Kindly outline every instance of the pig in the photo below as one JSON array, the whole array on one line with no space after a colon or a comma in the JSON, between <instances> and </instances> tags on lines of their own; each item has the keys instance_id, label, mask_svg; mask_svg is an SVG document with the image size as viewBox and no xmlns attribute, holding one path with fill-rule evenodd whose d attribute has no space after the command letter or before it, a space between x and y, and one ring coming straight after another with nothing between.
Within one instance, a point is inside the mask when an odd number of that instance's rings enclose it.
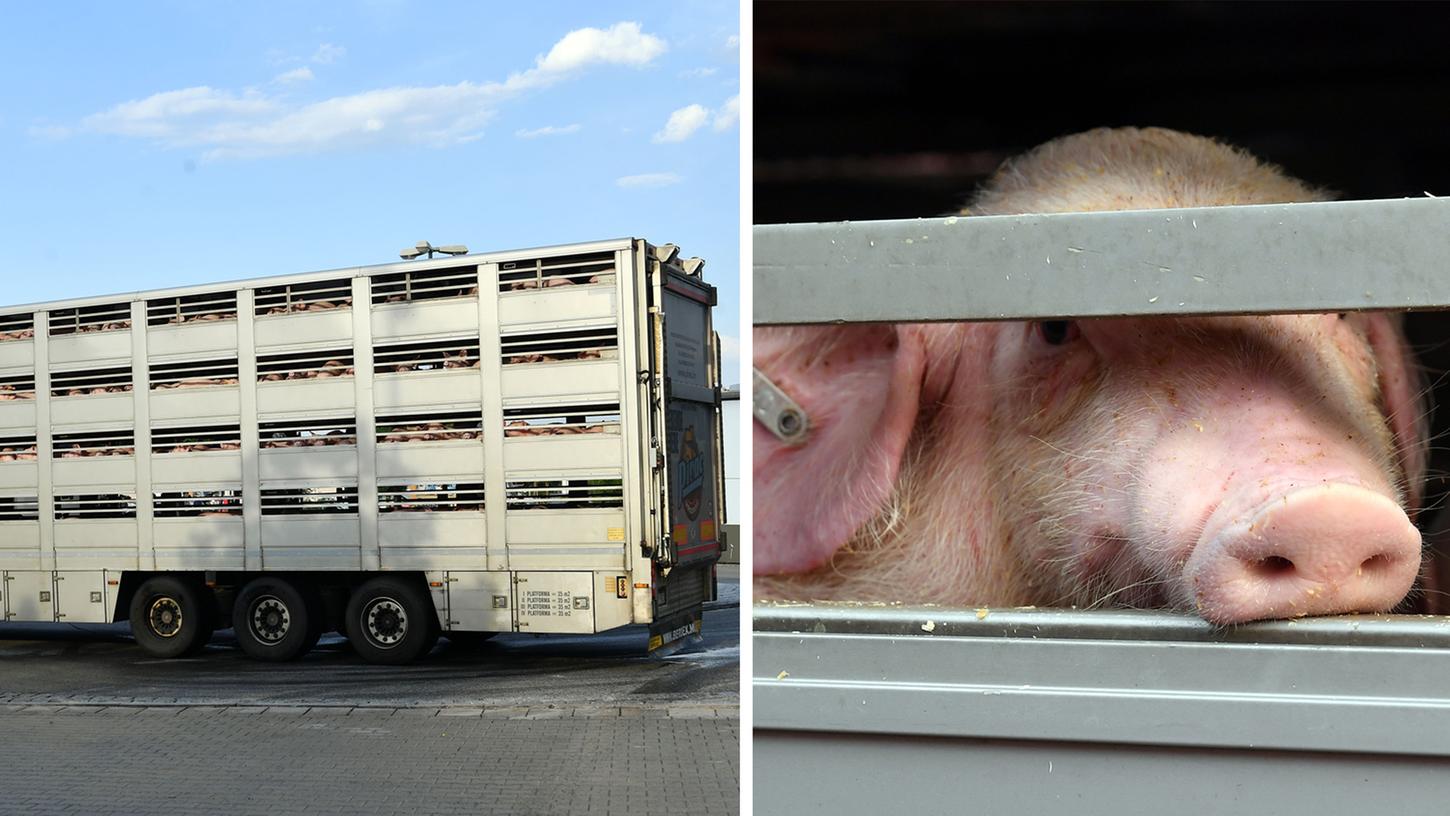
<instances>
[{"instance_id":1,"label":"pig","mask_svg":"<svg viewBox=\"0 0 1450 816\"><path fill-rule=\"evenodd\" d=\"M754 557L757 597L966 605L1166 608L1191 612L1214 624L1393 609L1410 593L1421 566L1421 537L1414 523L1422 498L1428 444L1417 373L1396 315L1348 313L1275 316L1057 320L1035 322L761 327L754 332L754 365L803 408L810 426L802 444L786 444L756 423L754 434ZM1050 142L1004 164L965 212L970 216L1321 201L1330 196L1220 141L1162 129L1097 129Z\"/></svg>"}]
</instances>

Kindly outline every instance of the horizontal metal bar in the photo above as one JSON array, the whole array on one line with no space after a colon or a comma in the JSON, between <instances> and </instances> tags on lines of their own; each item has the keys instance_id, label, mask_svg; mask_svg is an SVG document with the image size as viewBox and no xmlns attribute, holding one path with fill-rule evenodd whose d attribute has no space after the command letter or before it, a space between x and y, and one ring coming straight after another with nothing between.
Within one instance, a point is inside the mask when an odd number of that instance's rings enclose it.
<instances>
[{"instance_id":1,"label":"horizontal metal bar","mask_svg":"<svg viewBox=\"0 0 1450 816\"><path fill-rule=\"evenodd\" d=\"M1170 613L1042 610L958 610L857 605L757 606L755 609L754 727L798 731L1114 743L1124 744L1450 756L1450 619L1437 617L1361 616L1267 623L1221 630L1195 618Z\"/></svg>"},{"instance_id":2,"label":"horizontal metal bar","mask_svg":"<svg viewBox=\"0 0 1450 816\"><path fill-rule=\"evenodd\" d=\"M754 321L757 325L803 323L1034 319L1156 315L1317 312L1450 308L1450 200L1425 198L1179 209L756 226L754 230Z\"/></svg>"}]
</instances>

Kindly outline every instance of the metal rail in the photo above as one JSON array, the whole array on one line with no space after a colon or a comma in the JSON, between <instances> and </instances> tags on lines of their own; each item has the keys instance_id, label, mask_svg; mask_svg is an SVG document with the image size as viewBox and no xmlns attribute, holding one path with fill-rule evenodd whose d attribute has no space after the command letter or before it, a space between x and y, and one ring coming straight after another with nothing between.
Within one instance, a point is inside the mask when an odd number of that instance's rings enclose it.
<instances>
[{"instance_id":1,"label":"metal rail","mask_svg":"<svg viewBox=\"0 0 1450 816\"><path fill-rule=\"evenodd\" d=\"M754 228L754 322L758 325L801 323L1030 319L1052 317L1317 312L1443 308L1450 300L1450 200L1428 198L1180 209L758 226Z\"/></svg>"},{"instance_id":2,"label":"metal rail","mask_svg":"<svg viewBox=\"0 0 1450 816\"><path fill-rule=\"evenodd\" d=\"M1164 612L910 608L847 604L810 605L757 605L754 611L754 720L756 729L1026 740L1107 742L1117 744L1450 756L1450 618L1372 615L1271 622L1220 630L1194 617Z\"/></svg>"}]
</instances>

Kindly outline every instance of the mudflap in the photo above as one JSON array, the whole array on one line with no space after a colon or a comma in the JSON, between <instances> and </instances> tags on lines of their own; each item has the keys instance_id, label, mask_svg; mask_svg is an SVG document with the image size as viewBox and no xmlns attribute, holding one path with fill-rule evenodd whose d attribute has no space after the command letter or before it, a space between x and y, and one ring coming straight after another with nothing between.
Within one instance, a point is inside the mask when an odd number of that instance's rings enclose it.
<instances>
[{"instance_id":1,"label":"mudflap","mask_svg":"<svg viewBox=\"0 0 1450 816\"><path fill-rule=\"evenodd\" d=\"M649 635L648 652L658 656L665 656L675 653L685 646L702 642L703 606L698 606L671 616L662 621L657 621L649 625Z\"/></svg>"}]
</instances>

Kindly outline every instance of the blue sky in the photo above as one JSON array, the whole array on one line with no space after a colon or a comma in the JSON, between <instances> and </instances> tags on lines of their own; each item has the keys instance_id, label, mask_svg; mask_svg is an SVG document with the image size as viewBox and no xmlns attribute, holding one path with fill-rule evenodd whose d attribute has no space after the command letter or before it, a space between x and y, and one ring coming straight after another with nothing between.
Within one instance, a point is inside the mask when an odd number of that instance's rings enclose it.
<instances>
[{"instance_id":1,"label":"blue sky","mask_svg":"<svg viewBox=\"0 0 1450 816\"><path fill-rule=\"evenodd\" d=\"M739 8L736 2L411 3L377 0L354 3L212 3L194 2L9 4L0 40L0 243L4 248L1 305L390 261L415 240L465 244L478 251L632 236L675 244L707 260L706 277L722 289L716 325L732 351L739 338Z\"/></svg>"}]
</instances>

